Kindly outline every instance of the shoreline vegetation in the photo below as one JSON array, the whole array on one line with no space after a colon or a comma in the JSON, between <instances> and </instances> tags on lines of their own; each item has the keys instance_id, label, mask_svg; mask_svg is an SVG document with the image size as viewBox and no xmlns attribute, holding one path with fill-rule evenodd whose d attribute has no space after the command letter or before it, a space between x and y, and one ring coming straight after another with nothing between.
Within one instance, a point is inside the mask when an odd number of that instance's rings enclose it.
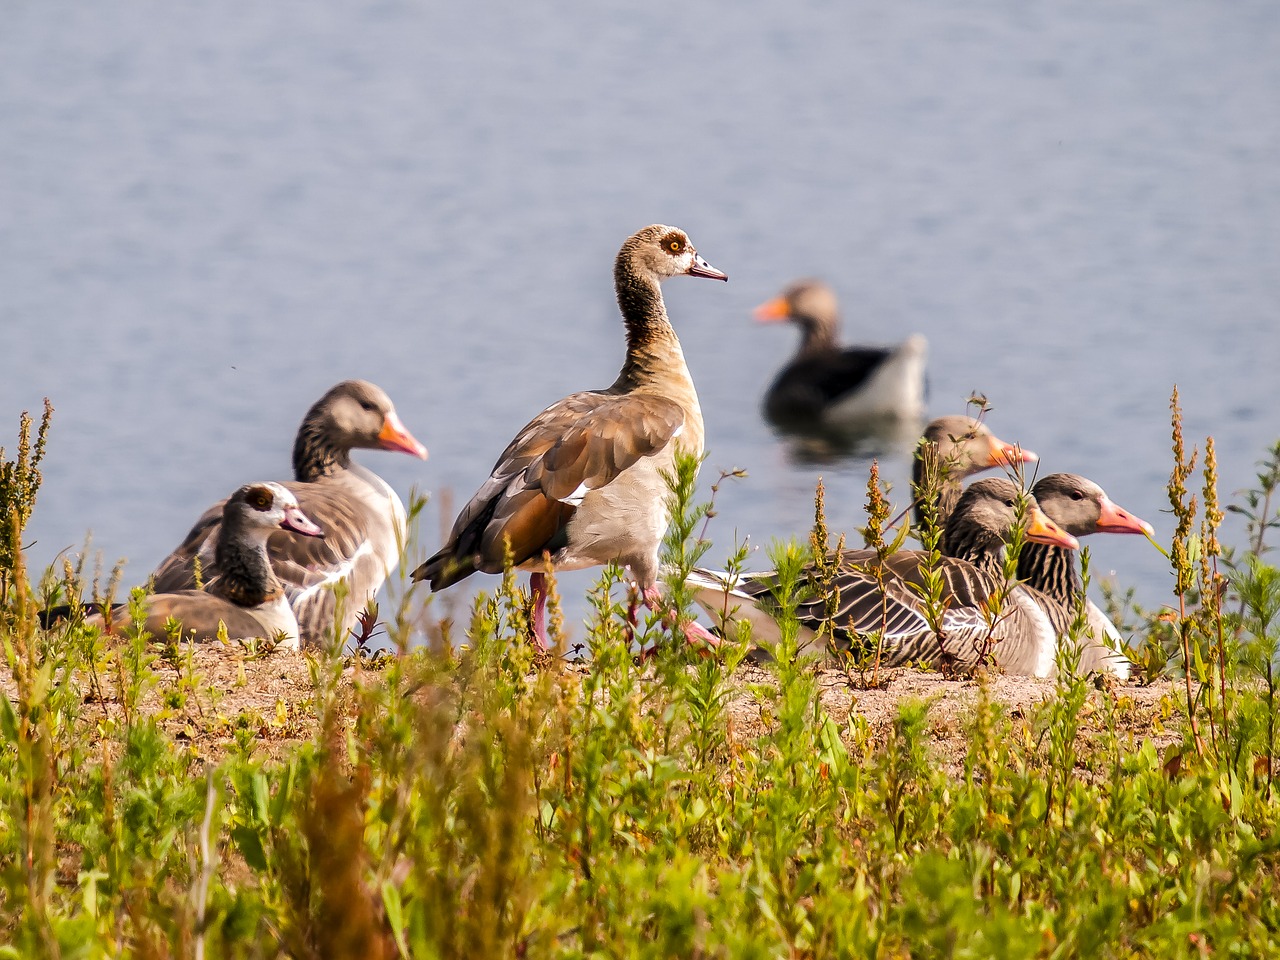
<instances>
[{"instance_id":1,"label":"shoreline vegetation","mask_svg":"<svg viewBox=\"0 0 1280 960\"><path fill-rule=\"evenodd\" d=\"M69 563L33 581L22 556L23 530L35 507L51 409L37 428L24 413L14 454L0 452L0 642L0 958L96 957L1184 957L1280 955L1280 804L1276 801L1280 571L1267 561L1269 533L1280 526L1280 442L1265 452L1254 487L1232 504L1220 503L1212 438L1189 450L1175 390L1169 499L1179 526L1167 551L1177 584L1162 611L1142 610L1112 590L1103 605L1131 642L1132 680L1077 675L1074 645L1065 642L1054 679L884 668L874 647L822 663L797 656L795 618L783 618L781 644L764 663L750 662L744 635L707 657L688 651L679 629L690 608L683 577L713 549L704 537L715 506L695 499L695 462L680 463L672 480L673 519L665 547L667 589L680 617L651 616L630 636L623 573L607 568L589 596L593 613L580 651L567 651L554 577L548 574L550 657L529 643L529 598L510 571L465 614L444 620L398 570L385 608L363 622L354 646L292 655L267 643L183 645L132 630L107 638L79 614L44 630L40 608L114 593L120 573L98 578ZM843 541L825 530L819 494L812 548L775 547L784 596L799 596L801 564ZM868 546L889 550L888 508L874 470L868 485ZM1244 514L1247 542L1233 547L1217 542L1224 510ZM140 622L142 592L133 593L129 615ZM391 652L370 652L383 630Z\"/></svg>"}]
</instances>

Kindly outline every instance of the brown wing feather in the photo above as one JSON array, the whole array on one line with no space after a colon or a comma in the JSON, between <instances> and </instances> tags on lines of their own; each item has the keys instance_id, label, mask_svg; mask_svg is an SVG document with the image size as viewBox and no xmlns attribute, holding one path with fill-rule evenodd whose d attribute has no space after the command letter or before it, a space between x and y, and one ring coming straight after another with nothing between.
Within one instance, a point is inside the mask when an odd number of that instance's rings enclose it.
<instances>
[{"instance_id":1,"label":"brown wing feather","mask_svg":"<svg viewBox=\"0 0 1280 960\"><path fill-rule=\"evenodd\" d=\"M441 589L476 571L501 572L505 544L509 540L516 565L561 547L564 531L584 493L606 486L637 461L663 450L684 424L684 413L676 402L658 396L585 392L565 398L550 407L523 428L499 458L487 480L462 510L444 547L414 572L414 579L430 579L433 589Z\"/></svg>"},{"instance_id":2,"label":"brown wing feather","mask_svg":"<svg viewBox=\"0 0 1280 960\"><path fill-rule=\"evenodd\" d=\"M256 617L222 598L203 591L187 590L152 597L148 599L148 610L144 627L155 638L165 637L165 622L171 617L183 623L183 638L201 640L216 639L220 622L225 624L228 639L262 638L266 631ZM127 611L118 610L113 617L113 623L118 631L128 620ZM86 623L101 627L105 625L101 613L86 618Z\"/></svg>"},{"instance_id":3,"label":"brown wing feather","mask_svg":"<svg viewBox=\"0 0 1280 960\"><path fill-rule=\"evenodd\" d=\"M200 517L184 539L159 565L152 574L155 593L166 593L193 588L195 584L195 557L201 555L202 579L206 582L216 573L207 569L213 562L213 550L221 520L225 498L207 509Z\"/></svg>"}]
</instances>

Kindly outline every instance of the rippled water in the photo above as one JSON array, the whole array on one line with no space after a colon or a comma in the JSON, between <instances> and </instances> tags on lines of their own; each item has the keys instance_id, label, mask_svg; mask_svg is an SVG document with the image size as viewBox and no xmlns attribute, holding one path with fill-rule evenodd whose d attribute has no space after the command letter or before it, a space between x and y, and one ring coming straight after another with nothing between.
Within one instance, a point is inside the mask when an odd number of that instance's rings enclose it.
<instances>
[{"instance_id":1,"label":"rippled water","mask_svg":"<svg viewBox=\"0 0 1280 960\"><path fill-rule=\"evenodd\" d=\"M545 404L572 390L609 384L622 358L610 263L622 238L653 220L681 225L730 284L671 281L665 295L701 395L707 424L708 472L742 466L751 476L724 489L712 531L722 557L736 534L761 542L807 530L815 477L826 477L833 524L860 522L866 457L836 458L775 436L758 415L761 391L794 343L790 330L756 328L749 309L797 275L821 274L842 294L848 338L887 342L918 330L931 341L930 414L958 412L972 390L992 399L991 427L1041 453L1045 469L1086 472L1167 538L1168 395L1180 384L1190 437L1216 436L1223 489L1245 487L1265 446L1280 435L1280 9L1272 3L892 4L733 0L692 5L376 3L77 4L34 0L9 5L0 37L0 309L7 362L0 383L0 439L11 445L18 412L50 396L58 410L32 535L40 565L93 530L96 544L140 581L205 505L246 480L288 475L291 438L303 410L334 381L358 375L383 384L433 456L427 464L376 452L361 458L395 485L469 496L514 431ZM1164 560L1142 541L1094 538L1095 564L1155 603L1168 593ZM907 443L880 448L884 473L905 491Z\"/></svg>"}]
</instances>

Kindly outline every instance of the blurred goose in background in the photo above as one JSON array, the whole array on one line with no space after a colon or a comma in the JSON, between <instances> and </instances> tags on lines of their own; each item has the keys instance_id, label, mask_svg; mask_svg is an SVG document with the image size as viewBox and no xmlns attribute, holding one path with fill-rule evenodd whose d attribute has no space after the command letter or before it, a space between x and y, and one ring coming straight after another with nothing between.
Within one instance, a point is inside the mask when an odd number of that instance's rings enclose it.
<instances>
[{"instance_id":1,"label":"blurred goose in background","mask_svg":"<svg viewBox=\"0 0 1280 960\"><path fill-rule=\"evenodd\" d=\"M350 459L353 448L393 450L426 459L428 450L407 431L385 391L364 380L348 380L335 385L310 408L298 429L293 450L294 481L286 484L304 511L327 531L324 540L296 536L288 530L277 531L266 544L275 573L282 582L296 616L303 647L319 646L333 636L338 603L333 587L345 583L347 592L337 636L345 639L366 604L398 564L405 537L406 511L399 496L381 477ZM223 515L222 502L207 509L183 541L154 571L155 590L165 592L195 588L197 560L205 581L222 572L215 548Z\"/></svg>"},{"instance_id":2,"label":"blurred goose in background","mask_svg":"<svg viewBox=\"0 0 1280 960\"><path fill-rule=\"evenodd\" d=\"M1116 505L1096 483L1078 475L1059 473L1040 478L1031 490L1042 511L1075 538L1100 533L1154 534L1151 525ZM1073 614L1081 583L1075 554L1058 546L1028 542L1019 553L1018 577L1043 592ZM1088 636L1082 638L1080 672L1106 670L1126 680L1129 675L1129 660L1120 652L1125 643L1114 625L1092 601L1085 598Z\"/></svg>"},{"instance_id":3,"label":"blurred goose in background","mask_svg":"<svg viewBox=\"0 0 1280 960\"><path fill-rule=\"evenodd\" d=\"M928 344L923 336L913 335L896 347L841 347L839 343L839 311L834 291L820 280L808 279L792 283L780 296L755 308L755 318L764 323L791 321L802 329L800 348L769 387L764 401L767 418L781 425L813 426L859 425L866 421L884 418L919 419L924 412L924 371Z\"/></svg>"},{"instance_id":4,"label":"blurred goose in background","mask_svg":"<svg viewBox=\"0 0 1280 960\"><path fill-rule=\"evenodd\" d=\"M534 640L546 650L544 556L559 570L574 570L615 562L627 565L647 606L657 602L658 551L668 523L666 471L672 470L677 449L698 458L703 453L703 417L678 339L668 317L659 285L668 278L681 275L726 280L726 275L703 260L682 229L654 224L637 232L622 245L614 269L617 299L626 327L626 359L616 381L606 389L575 393L551 405L521 429L499 457L488 478L461 511L444 546L413 573L414 580L427 580L433 590L442 590L475 572L500 573L507 543L517 567L531 571ZM695 624L687 632L691 638L713 639Z\"/></svg>"},{"instance_id":5,"label":"blurred goose in background","mask_svg":"<svg viewBox=\"0 0 1280 960\"><path fill-rule=\"evenodd\" d=\"M932 628L919 590L924 583L924 553L900 549L883 561L884 590L873 574L880 561L872 549L843 552L828 591L822 592L813 566L804 571L811 588L796 610L801 627L800 650L815 653L820 630L844 646L869 644L868 635L883 632L885 665L953 663L965 669L977 664L983 651L989 650L993 661L1008 673L1046 677L1052 671L1057 640L1071 622L1066 608L1029 585L1005 581L1005 547L1016 524L1018 499L1026 497L1026 541L1077 550L1079 542L1047 517L1031 498L1005 477L977 481L964 492L947 522L948 554L937 567L943 585L940 633ZM744 618L751 622L754 643L765 648L777 645L781 636L776 620L778 579L775 572L743 575L734 582L717 571L696 570L690 578L697 602L720 623ZM993 598L1006 591L998 617L992 613ZM834 610L828 610L829 597L836 591Z\"/></svg>"},{"instance_id":6,"label":"blurred goose in background","mask_svg":"<svg viewBox=\"0 0 1280 960\"><path fill-rule=\"evenodd\" d=\"M995 436L983 422L965 415L952 415L933 419L926 428L913 458L913 516L918 529L923 524L922 505L926 490L926 475L931 463L936 463L938 476L936 488L937 524L943 531L963 491L962 481L975 474L991 468L1036 462L1038 458L1034 452L1006 442Z\"/></svg>"},{"instance_id":7,"label":"blurred goose in background","mask_svg":"<svg viewBox=\"0 0 1280 960\"><path fill-rule=\"evenodd\" d=\"M213 565L219 572L203 590L186 589L156 593L146 599L145 629L156 638L166 637L165 623L171 618L182 623L182 639L214 640L223 629L228 639L280 638L283 648L297 651L299 644L298 624L281 582L273 572L267 549L268 538L281 531L309 538L320 538L324 532L301 510L295 496L281 484L267 482L244 485L224 502L216 534ZM112 629L127 618L127 609L121 604L112 608ZM98 613L85 621L106 628L108 619Z\"/></svg>"}]
</instances>

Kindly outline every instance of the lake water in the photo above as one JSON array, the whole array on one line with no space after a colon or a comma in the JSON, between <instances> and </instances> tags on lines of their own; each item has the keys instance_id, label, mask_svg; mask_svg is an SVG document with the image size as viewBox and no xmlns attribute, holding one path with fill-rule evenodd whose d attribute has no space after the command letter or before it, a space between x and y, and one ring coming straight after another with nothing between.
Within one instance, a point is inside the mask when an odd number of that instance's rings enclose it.
<instances>
[{"instance_id":1,"label":"lake water","mask_svg":"<svg viewBox=\"0 0 1280 960\"><path fill-rule=\"evenodd\" d=\"M18 414L49 396L57 408L38 509L28 535L39 565L92 534L107 558L129 557L128 582L140 582L207 504L248 480L287 477L292 437L303 411L333 382L358 375L382 384L432 456L428 463L377 452L360 457L397 487L468 497L518 426L567 391L610 384L623 354L610 268L621 240L650 221L681 225L728 285L674 279L664 291L703 402L710 458L703 479L735 466L750 474L722 490L711 532L721 559L735 538L806 535L816 477L825 477L832 525L849 530L862 520L866 456L829 458L775 435L759 416L761 391L795 344L792 330L757 328L749 310L798 275L823 275L842 295L847 339L886 343L920 331L931 343L929 414L960 412L971 391L990 398L992 429L1041 453L1043 470L1085 472L1168 539L1169 391L1180 385L1189 439L1215 435L1223 493L1244 487L1280 430L1280 8L1270 0L1035 4L721 1L697 4L236 2L95 4L24 0L7 5L0 41L0 305L5 361L0 383L0 442L12 449ZM1155 604L1170 593L1166 561L1141 539L1093 538L1095 565ZM905 499L906 443L881 448L883 473ZM572 617L583 615L582 574L564 578ZM438 544L434 513L422 548Z\"/></svg>"}]
</instances>

